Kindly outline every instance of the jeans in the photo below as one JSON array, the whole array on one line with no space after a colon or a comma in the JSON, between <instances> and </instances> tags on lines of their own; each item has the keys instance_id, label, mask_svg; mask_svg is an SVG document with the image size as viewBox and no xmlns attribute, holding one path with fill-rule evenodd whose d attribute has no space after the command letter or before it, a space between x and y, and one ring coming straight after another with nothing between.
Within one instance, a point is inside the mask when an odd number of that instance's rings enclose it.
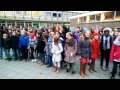
<instances>
[{"instance_id":1,"label":"jeans","mask_svg":"<svg viewBox=\"0 0 120 90\"><path fill-rule=\"evenodd\" d=\"M13 49L13 54L15 58L15 60L17 60L19 56L17 55L19 54L18 51L19 53L18 49Z\"/></svg>"},{"instance_id":2,"label":"jeans","mask_svg":"<svg viewBox=\"0 0 120 90\"><path fill-rule=\"evenodd\" d=\"M28 59L28 50L25 46L21 46L21 48L22 58L26 60Z\"/></svg>"},{"instance_id":3,"label":"jeans","mask_svg":"<svg viewBox=\"0 0 120 90\"><path fill-rule=\"evenodd\" d=\"M120 65L120 62L113 61L113 66L112 73L112 77L115 77L116 72L117 74L117 68L119 63Z\"/></svg>"},{"instance_id":4,"label":"jeans","mask_svg":"<svg viewBox=\"0 0 120 90\"><path fill-rule=\"evenodd\" d=\"M9 59L11 58L10 53L10 49L3 49L5 50L5 54L8 60Z\"/></svg>"},{"instance_id":5,"label":"jeans","mask_svg":"<svg viewBox=\"0 0 120 90\"><path fill-rule=\"evenodd\" d=\"M106 62L106 66L108 69L109 62L110 50L110 49L106 50L102 50L101 53L101 66L103 66L103 61L105 57Z\"/></svg>"},{"instance_id":6,"label":"jeans","mask_svg":"<svg viewBox=\"0 0 120 90\"><path fill-rule=\"evenodd\" d=\"M48 59L47 63L48 65L52 65L52 56L48 55Z\"/></svg>"},{"instance_id":7,"label":"jeans","mask_svg":"<svg viewBox=\"0 0 120 90\"><path fill-rule=\"evenodd\" d=\"M3 58L2 46L1 48L0 46L0 58Z\"/></svg>"},{"instance_id":8,"label":"jeans","mask_svg":"<svg viewBox=\"0 0 120 90\"><path fill-rule=\"evenodd\" d=\"M30 57L32 59L34 59L34 51L35 53L34 47L30 47L30 52L31 50Z\"/></svg>"},{"instance_id":9,"label":"jeans","mask_svg":"<svg viewBox=\"0 0 120 90\"><path fill-rule=\"evenodd\" d=\"M40 53L39 56L40 60L45 61L45 56L44 52L42 53Z\"/></svg>"}]
</instances>

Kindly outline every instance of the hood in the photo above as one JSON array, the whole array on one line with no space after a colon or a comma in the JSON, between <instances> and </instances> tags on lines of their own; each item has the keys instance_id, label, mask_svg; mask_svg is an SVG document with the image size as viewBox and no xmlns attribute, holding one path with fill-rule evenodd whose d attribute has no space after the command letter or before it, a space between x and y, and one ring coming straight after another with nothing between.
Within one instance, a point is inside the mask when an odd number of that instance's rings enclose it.
<instances>
[{"instance_id":1,"label":"hood","mask_svg":"<svg viewBox=\"0 0 120 90\"><path fill-rule=\"evenodd\" d=\"M33 39L35 35L34 33L30 33L30 38Z\"/></svg>"},{"instance_id":2,"label":"hood","mask_svg":"<svg viewBox=\"0 0 120 90\"><path fill-rule=\"evenodd\" d=\"M109 33L111 33L112 29L110 28L104 28L103 31L104 32L107 30L109 30Z\"/></svg>"},{"instance_id":3,"label":"hood","mask_svg":"<svg viewBox=\"0 0 120 90\"><path fill-rule=\"evenodd\" d=\"M120 46L120 36L116 38L114 42L115 45Z\"/></svg>"}]
</instances>

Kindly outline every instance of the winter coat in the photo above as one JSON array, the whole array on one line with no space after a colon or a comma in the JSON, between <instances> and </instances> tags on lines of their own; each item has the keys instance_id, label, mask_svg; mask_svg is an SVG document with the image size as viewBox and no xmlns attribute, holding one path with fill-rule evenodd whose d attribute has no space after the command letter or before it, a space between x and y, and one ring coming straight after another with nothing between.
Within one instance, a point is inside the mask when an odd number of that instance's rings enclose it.
<instances>
[{"instance_id":1,"label":"winter coat","mask_svg":"<svg viewBox=\"0 0 120 90\"><path fill-rule=\"evenodd\" d=\"M11 48L14 49L18 49L19 47L19 37L17 36L11 36Z\"/></svg>"},{"instance_id":2,"label":"winter coat","mask_svg":"<svg viewBox=\"0 0 120 90\"><path fill-rule=\"evenodd\" d=\"M80 54L81 58L91 58L92 49L91 44L89 40L84 40L86 41L79 41L78 44L78 53Z\"/></svg>"},{"instance_id":3,"label":"winter coat","mask_svg":"<svg viewBox=\"0 0 120 90\"><path fill-rule=\"evenodd\" d=\"M45 48L45 42L43 38L38 38L38 40L37 44L36 49L39 54L39 52L43 53Z\"/></svg>"},{"instance_id":4,"label":"winter coat","mask_svg":"<svg viewBox=\"0 0 120 90\"><path fill-rule=\"evenodd\" d=\"M3 38L1 34L0 39L0 47L3 47Z\"/></svg>"},{"instance_id":5,"label":"winter coat","mask_svg":"<svg viewBox=\"0 0 120 90\"><path fill-rule=\"evenodd\" d=\"M103 46L103 39L104 35L101 36L100 47L101 52L102 54ZM108 43L110 43L110 49L111 49L113 41L112 35L111 37L110 35L110 39Z\"/></svg>"},{"instance_id":6,"label":"winter coat","mask_svg":"<svg viewBox=\"0 0 120 90\"><path fill-rule=\"evenodd\" d=\"M76 58L77 48L77 41L75 39L75 44L72 46L67 46L69 45L65 44L65 61L69 63L75 63L76 62Z\"/></svg>"},{"instance_id":7,"label":"winter coat","mask_svg":"<svg viewBox=\"0 0 120 90\"><path fill-rule=\"evenodd\" d=\"M35 50L37 42L36 37L32 37L34 38L29 38L29 46L34 48Z\"/></svg>"},{"instance_id":8,"label":"winter coat","mask_svg":"<svg viewBox=\"0 0 120 90\"><path fill-rule=\"evenodd\" d=\"M21 35L19 38L19 48L21 48L21 46L25 46L27 49L29 46L29 37L27 35L23 37Z\"/></svg>"},{"instance_id":9,"label":"winter coat","mask_svg":"<svg viewBox=\"0 0 120 90\"><path fill-rule=\"evenodd\" d=\"M100 42L94 39L91 40L92 53L91 58L96 59L97 59L100 54Z\"/></svg>"},{"instance_id":10,"label":"winter coat","mask_svg":"<svg viewBox=\"0 0 120 90\"><path fill-rule=\"evenodd\" d=\"M54 43L53 41L52 45L52 49L51 50L53 54L52 59L54 62L60 62L62 60L61 55L62 50L63 52L63 48L61 43L59 43L57 47Z\"/></svg>"},{"instance_id":11,"label":"winter coat","mask_svg":"<svg viewBox=\"0 0 120 90\"><path fill-rule=\"evenodd\" d=\"M79 36L77 32L74 33L76 41L78 42L79 40Z\"/></svg>"},{"instance_id":12,"label":"winter coat","mask_svg":"<svg viewBox=\"0 0 120 90\"><path fill-rule=\"evenodd\" d=\"M110 56L110 61L113 61L115 59L119 61L120 61L120 41L118 41L118 37L114 42L111 49Z\"/></svg>"},{"instance_id":13,"label":"winter coat","mask_svg":"<svg viewBox=\"0 0 120 90\"><path fill-rule=\"evenodd\" d=\"M46 42L45 50L46 54L52 56L52 50L51 52L52 46L52 38L50 36L47 43Z\"/></svg>"},{"instance_id":14,"label":"winter coat","mask_svg":"<svg viewBox=\"0 0 120 90\"><path fill-rule=\"evenodd\" d=\"M11 43L10 38L6 38L5 40L4 38L4 49L10 49L11 47Z\"/></svg>"}]
</instances>

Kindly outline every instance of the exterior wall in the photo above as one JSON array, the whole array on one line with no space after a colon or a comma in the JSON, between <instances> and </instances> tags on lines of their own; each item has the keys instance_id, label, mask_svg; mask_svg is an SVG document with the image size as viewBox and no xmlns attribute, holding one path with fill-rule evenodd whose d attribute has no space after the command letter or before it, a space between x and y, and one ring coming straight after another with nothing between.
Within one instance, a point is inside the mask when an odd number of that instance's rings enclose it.
<instances>
[{"instance_id":1,"label":"exterior wall","mask_svg":"<svg viewBox=\"0 0 120 90\"><path fill-rule=\"evenodd\" d=\"M77 19L71 19L70 21L70 25L73 27L79 27L77 26L82 27L86 27L91 28L96 26L97 25L100 27L110 27L111 28L120 27L120 21L116 21L104 22L99 22L91 23L87 23L77 24Z\"/></svg>"}]
</instances>

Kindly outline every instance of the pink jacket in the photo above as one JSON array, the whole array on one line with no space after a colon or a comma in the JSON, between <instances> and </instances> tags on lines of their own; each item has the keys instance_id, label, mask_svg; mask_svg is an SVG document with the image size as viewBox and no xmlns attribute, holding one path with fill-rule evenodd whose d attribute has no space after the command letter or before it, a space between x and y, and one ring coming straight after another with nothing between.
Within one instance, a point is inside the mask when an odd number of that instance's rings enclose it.
<instances>
[{"instance_id":1,"label":"pink jacket","mask_svg":"<svg viewBox=\"0 0 120 90\"><path fill-rule=\"evenodd\" d=\"M118 40L116 39L113 44L112 47L110 54L110 61L113 61L115 59L119 61L120 61L120 41L116 41Z\"/></svg>"}]
</instances>

